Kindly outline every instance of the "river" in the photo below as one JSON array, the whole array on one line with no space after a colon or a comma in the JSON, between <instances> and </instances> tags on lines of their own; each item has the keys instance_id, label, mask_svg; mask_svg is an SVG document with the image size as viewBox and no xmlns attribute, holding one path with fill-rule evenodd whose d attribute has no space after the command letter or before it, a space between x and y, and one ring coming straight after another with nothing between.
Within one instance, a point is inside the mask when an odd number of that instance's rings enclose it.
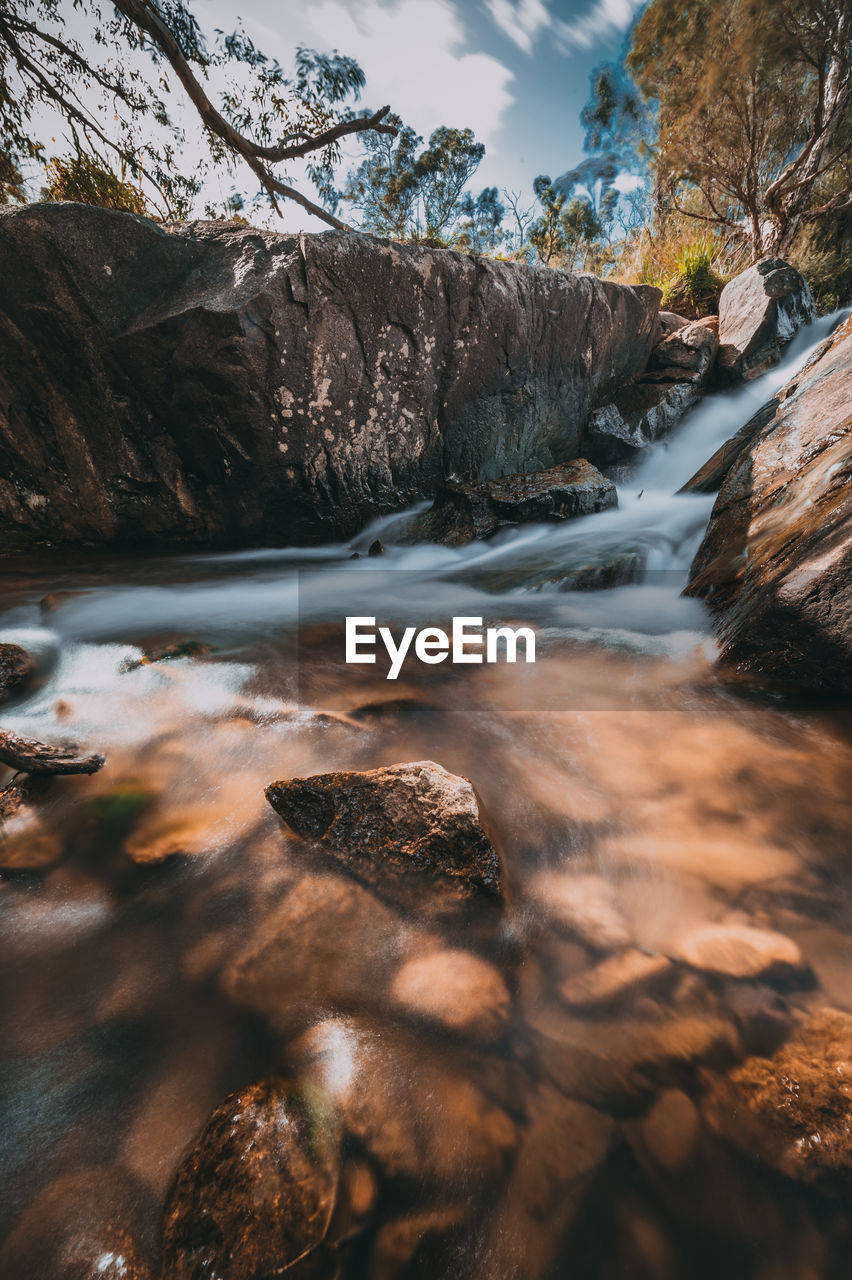
<instances>
[{"instance_id":1,"label":"river","mask_svg":"<svg viewBox=\"0 0 852 1280\"><path fill-rule=\"evenodd\" d=\"M732 1146L701 1146L700 1070L725 1067L711 1041L726 1018L746 1040L822 1003L852 1012L852 912L848 884L852 723L848 707L791 702L715 669L716 646L704 604L681 595L714 498L678 493L683 484L798 368L838 318L822 318L796 338L779 367L741 389L709 396L619 481L618 509L562 524L521 527L459 550L402 543L405 515L378 521L347 546L168 555L54 554L0 563L0 636L38 655L40 680L27 697L3 710L2 727L44 741L67 736L108 757L100 775L57 780L37 818L10 829L0 890L2 1231L62 1215L49 1188L120 1177L154 1255L162 1206L180 1159L225 1094L294 1067L306 1026L336 1026L326 1060L359 1064L351 1046L369 1031L387 1051L379 1066L365 1054L364 1094L380 1086L388 1117L414 1114L418 1132L442 1131L444 1163L424 1139L421 1173L387 1171L368 1132L358 1148L373 1181L341 1276L526 1277L799 1279L848 1274L849 1212L781 1180ZM314 920L289 944L276 990L246 981L246 952L311 868L263 799L273 779L426 759L472 779L504 856L511 895L501 936L485 948L511 990L511 1017L499 1040L476 1049L401 1019L386 997L400 945L378 947L368 930L340 931L334 957ZM633 947L651 955L676 955L679 937L710 922L759 923L797 942L811 977L780 992L773 984L713 981L687 972L655 991L626 991L614 1006L588 1017L554 994L591 964L598 949L561 929L547 900L549 877L574 877L614 911ZM368 614L393 627L443 625L455 614L536 628L535 665L407 667L393 683L381 668L342 663L343 616ZM682 1069L665 1067L669 1114L649 1125L657 1059L625 1085L624 1052L650 1028L673 1039ZM398 1263L385 1228L417 1211L442 1214L461 1197L470 1210L436 1228L412 1261ZM468 1112L458 1124L441 1088L470 1083L512 1126L506 1149ZM633 556L633 581L598 591L561 590L566 573ZM569 1127L544 1120L552 1086L583 1104ZM210 647L169 661L140 662L144 650L181 641ZM702 1155L681 1168L671 1154L685 1136ZM106 1277L128 1274L102 1252ZM443 943L461 950L471 940L448 932ZM386 546L381 559L365 555L376 538Z\"/></svg>"}]
</instances>

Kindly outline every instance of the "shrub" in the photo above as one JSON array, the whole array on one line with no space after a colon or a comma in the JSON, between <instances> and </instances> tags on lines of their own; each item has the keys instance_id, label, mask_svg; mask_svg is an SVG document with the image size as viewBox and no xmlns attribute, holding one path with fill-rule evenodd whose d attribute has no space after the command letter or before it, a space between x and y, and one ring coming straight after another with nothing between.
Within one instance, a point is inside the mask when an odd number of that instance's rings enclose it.
<instances>
[{"instance_id":1,"label":"shrub","mask_svg":"<svg viewBox=\"0 0 852 1280\"><path fill-rule=\"evenodd\" d=\"M146 214L149 208L141 190L114 173L107 167L89 156L81 154L65 158L53 157L46 166L47 183L41 191L42 199L50 201L71 201L139 214Z\"/></svg>"}]
</instances>

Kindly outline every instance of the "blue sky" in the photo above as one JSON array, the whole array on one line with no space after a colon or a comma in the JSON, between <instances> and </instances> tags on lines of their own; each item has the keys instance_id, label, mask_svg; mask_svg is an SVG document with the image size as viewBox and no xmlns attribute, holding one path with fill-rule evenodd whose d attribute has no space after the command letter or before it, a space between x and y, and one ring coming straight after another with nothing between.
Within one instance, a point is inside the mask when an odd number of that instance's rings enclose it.
<instances>
[{"instance_id":1,"label":"blue sky","mask_svg":"<svg viewBox=\"0 0 852 1280\"><path fill-rule=\"evenodd\" d=\"M288 66L297 43L324 50L336 48L359 59L368 80L362 103L375 108L387 102L424 136L440 124L472 127L488 152L473 185L521 188L531 193L532 178L545 171L555 177L575 165L583 153L579 113L588 97L590 71L599 63L617 56L642 0L449 0L239 0L196 0L195 9L204 30L233 28L237 14L259 46ZM305 224L305 215L295 210L293 226Z\"/></svg>"}]
</instances>

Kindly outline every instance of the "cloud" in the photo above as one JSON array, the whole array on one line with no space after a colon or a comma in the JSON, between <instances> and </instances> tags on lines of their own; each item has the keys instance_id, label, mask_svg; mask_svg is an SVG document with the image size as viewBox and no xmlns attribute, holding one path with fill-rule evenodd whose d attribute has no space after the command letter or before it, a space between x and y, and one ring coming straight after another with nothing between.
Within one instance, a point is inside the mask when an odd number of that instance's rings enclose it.
<instances>
[{"instance_id":1,"label":"cloud","mask_svg":"<svg viewBox=\"0 0 852 1280\"><path fill-rule=\"evenodd\" d=\"M572 22L559 21L553 25L561 45L567 52L576 48L589 48L599 41L627 29L643 0L597 0L585 13Z\"/></svg>"},{"instance_id":2,"label":"cloud","mask_svg":"<svg viewBox=\"0 0 852 1280\"><path fill-rule=\"evenodd\" d=\"M463 52L467 36L455 7L449 0L395 0L391 5L374 0L359 0L345 4L338 0L320 0L306 5L301 16L310 28L308 42L326 50L331 44L357 59L366 74L365 104L376 107L387 103L424 137L441 124L469 128L492 150L501 126L501 118L514 99L509 87L514 74L496 58L483 53Z\"/></svg>"},{"instance_id":3,"label":"cloud","mask_svg":"<svg viewBox=\"0 0 852 1280\"><path fill-rule=\"evenodd\" d=\"M627 194L644 186L644 179L639 175L623 172L616 177L613 184L616 189L623 194Z\"/></svg>"},{"instance_id":4,"label":"cloud","mask_svg":"<svg viewBox=\"0 0 852 1280\"><path fill-rule=\"evenodd\" d=\"M493 19L500 29L523 51L528 54L532 53L533 42L540 32L552 24L552 17L542 0L487 0L487 7Z\"/></svg>"}]
</instances>

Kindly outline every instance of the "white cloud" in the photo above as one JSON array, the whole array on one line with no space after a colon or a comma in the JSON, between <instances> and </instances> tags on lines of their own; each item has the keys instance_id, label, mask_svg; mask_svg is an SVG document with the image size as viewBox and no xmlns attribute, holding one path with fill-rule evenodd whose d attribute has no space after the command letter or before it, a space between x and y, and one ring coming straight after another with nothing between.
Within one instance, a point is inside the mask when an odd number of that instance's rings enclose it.
<instances>
[{"instance_id":1,"label":"white cloud","mask_svg":"<svg viewBox=\"0 0 852 1280\"><path fill-rule=\"evenodd\" d=\"M306 6L301 15L311 30L310 42L326 50L331 44L357 59L366 75L365 103L376 108L387 103L424 137L441 124L470 128L492 150L501 126L501 117L514 100L509 88L513 73L497 59L487 54L462 51L467 36L451 0L397 0L389 5L375 0L360 0L346 5L339 0L321 0Z\"/></svg>"},{"instance_id":2,"label":"white cloud","mask_svg":"<svg viewBox=\"0 0 852 1280\"><path fill-rule=\"evenodd\" d=\"M540 32L552 25L552 17L542 0L487 0L487 7L496 24L520 49L528 54L532 52L533 42Z\"/></svg>"},{"instance_id":3,"label":"white cloud","mask_svg":"<svg viewBox=\"0 0 852 1280\"><path fill-rule=\"evenodd\" d=\"M559 21L554 26L561 44L566 51L576 48L590 48L600 40L627 29L643 0L597 0L587 12L572 22Z\"/></svg>"},{"instance_id":4,"label":"white cloud","mask_svg":"<svg viewBox=\"0 0 852 1280\"><path fill-rule=\"evenodd\" d=\"M627 194L640 188L645 184L643 178L638 175L625 172L617 175L613 183L614 188L623 194Z\"/></svg>"}]
</instances>

